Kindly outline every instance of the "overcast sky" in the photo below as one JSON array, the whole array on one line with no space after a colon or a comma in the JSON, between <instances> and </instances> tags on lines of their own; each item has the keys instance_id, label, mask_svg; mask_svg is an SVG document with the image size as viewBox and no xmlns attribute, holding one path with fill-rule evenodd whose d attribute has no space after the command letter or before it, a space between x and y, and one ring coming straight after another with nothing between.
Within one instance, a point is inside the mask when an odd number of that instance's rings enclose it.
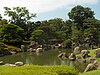
<instances>
[{"instance_id":1,"label":"overcast sky","mask_svg":"<svg viewBox=\"0 0 100 75\"><path fill-rule=\"evenodd\" d=\"M44 20L54 18L59 18L68 19L67 13L72 9L70 8L72 8L77 5L81 5L86 7L90 7L95 13L97 15L95 15L97 19L100 19L100 14L99 16L100 10L99 11L100 7L99 3L100 5L100 0L0 0L0 14L3 16L4 13L2 12L4 12L3 7L17 7L17 6L21 7L25 7L30 10L28 11L32 13L37 13L37 18L34 18L34 20Z\"/></svg>"}]
</instances>

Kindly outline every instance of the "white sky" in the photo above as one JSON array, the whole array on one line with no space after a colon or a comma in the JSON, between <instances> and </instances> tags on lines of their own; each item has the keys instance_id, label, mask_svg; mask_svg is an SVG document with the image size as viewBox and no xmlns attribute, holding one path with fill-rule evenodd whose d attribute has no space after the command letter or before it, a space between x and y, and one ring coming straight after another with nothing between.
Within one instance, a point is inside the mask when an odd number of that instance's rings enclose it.
<instances>
[{"instance_id":1,"label":"white sky","mask_svg":"<svg viewBox=\"0 0 100 75\"><path fill-rule=\"evenodd\" d=\"M70 5L77 4L85 4L86 3L93 4L97 3L98 0L0 0L0 9L4 9L2 8L6 6L9 7L14 7L18 6L23 7L21 6L27 7L30 11L38 13L50 11L64 6L68 6L69 8Z\"/></svg>"},{"instance_id":2,"label":"white sky","mask_svg":"<svg viewBox=\"0 0 100 75\"><path fill-rule=\"evenodd\" d=\"M28 10L32 13L38 13L36 14L41 13L43 13L55 10L59 8L63 8L64 7L68 8L73 5L76 4L84 5L85 4L95 4L100 0L0 0L0 14L3 14L4 10L3 11L3 7L7 6L8 7L18 7L16 6L23 7L27 7L25 8L30 9Z\"/></svg>"}]
</instances>

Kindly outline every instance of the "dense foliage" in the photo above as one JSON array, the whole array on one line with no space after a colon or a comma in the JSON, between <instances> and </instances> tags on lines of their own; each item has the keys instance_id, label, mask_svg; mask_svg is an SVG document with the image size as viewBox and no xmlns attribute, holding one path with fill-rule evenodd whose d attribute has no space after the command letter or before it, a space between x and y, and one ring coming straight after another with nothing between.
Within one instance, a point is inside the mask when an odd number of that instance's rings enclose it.
<instances>
[{"instance_id":1,"label":"dense foliage","mask_svg":"<svg viewBox=\"0 0 100 75\"><path fill-rule=\"evenodd\" d=\"M5 11L5 15L9 17L10 18L9 21L5 19L2 19L2 15L0 18L0 36L1 42L3 42L7 44L14 45L18 45L20 46L22 44L23 40L28 41L32 40L35 41L39 42L41 44L50 44L50 42L49 41L53 39L58 40L60 40L59 44L60 43L64 44L65 48L71 48L71 47L73 43L77 45L84 45L88 44L90 48L92 44L93 45L98 46L100 43L100 20L97 20L94 16L94 11L93 11L88 7L84 7L79 5L74 7L73 7L71 11L68 14L68 15L70 19L65 21L63 19L59 18L52 19L43 21L38 21L36 22L32 21L32 18L36 16L36 14L29 13L29 11L24 7L16 7L12 8L12 9L8 7L4 7Z\"/></svg>"},{"instance_id":2,"label":"dense foliage","mask_svg":"<svg viewBox=\"0 0 100 75\"><path fill-rule=\"evenodd\" d=\"M0 75L78 75L78 71L75 69L71 67L67 66L27 66L15 67L1 66L0 67Z\"/></svg>"}]
</instances>

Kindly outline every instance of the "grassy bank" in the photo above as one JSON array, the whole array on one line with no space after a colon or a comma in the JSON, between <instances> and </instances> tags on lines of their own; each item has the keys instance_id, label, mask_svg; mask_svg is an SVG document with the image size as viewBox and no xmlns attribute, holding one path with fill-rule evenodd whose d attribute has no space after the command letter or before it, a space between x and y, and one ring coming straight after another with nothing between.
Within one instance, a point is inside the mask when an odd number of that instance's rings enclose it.
<instances>
[{"instance_id":1,"label":"grassy bank","mask_svg":"<svg viewBox=\"0 0 100 75\"><path fill-rule=\"evenodd\" d=\"M95 58L95 49L92 50L91 49L89 55L92 56L86 59L88 60L90 58ZM100 62L100 58L96 58L97 61Z\"/></svg>"},{"instance_id":2,"label":"grassy bank","mask_svg":"<svg viewBox=\"0 0 100 75\"><path fill-rule=\"evenodd\" d=\"M0 75L78 75L78 71L72 67L68 66L35 66L29 65L31 66L22 66L14 67L4 66L0 66Z\"/></svg>"},{"instance_id":3,"label":"grassy bank","mask_svg":"<svg viewBox=\"0 0 100 75\"><path fill-rule=\"evenodd\" d=\"M96 70L95 70L84 73L80 73L79 75L100 75L100 69ZM93 53L95 53L95 49L92 50L91 49L89 55L92 56L86 59L88 62L89 60L89 58L95 58L95 54ZM100 64L100 58L96 58L96 59Z\"/></svg>"},{"instance_id":4,"label":"grassy bank","mask_svg":"<svg viewBox=\"0 0 100 75\"><path fill-rule=\"evenodd\" d=\"M93 70L95 71L90 71L85 73L81 73L78 75L100 75L100 70Z\"/></svg>"}]
</instances>

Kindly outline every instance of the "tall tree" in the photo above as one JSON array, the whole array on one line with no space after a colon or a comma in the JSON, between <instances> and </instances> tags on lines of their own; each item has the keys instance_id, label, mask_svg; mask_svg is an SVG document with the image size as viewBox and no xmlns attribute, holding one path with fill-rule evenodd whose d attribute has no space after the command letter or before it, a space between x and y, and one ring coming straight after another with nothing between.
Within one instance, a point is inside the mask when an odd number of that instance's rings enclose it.
<instances>
[{"instance_id":1,"label":"tall tree","mask_svg":"<svg viewBox=\"0 0 100 75\"><path fill-rule=\"evenodd\" d=\"M31 35L30 40L39 42L40 43L44 43L43 39L44 35L44 31L39 29L38 30L34 30L32 33L32 37Z\"/></svg>"},{"instance_id":2,"label":"tall tree","mask_svg":"<svg viewBox=\"0 0 100 75\"><path fill-rule=\"evenodd\" d=\"M87 41L89 41L90 44L94 44L92 43L97 44L98 44L98 42L100 38L99 35L100 37L100 23L97 19L87 18L89 19L85 19L83 24L85 29L84 32L84 36L86 37Z\"/></svg>"},{"instance_id":3,"label":"tall tree","mask_svg":"<svg viewBox=\"0 0 100 75\"><path fill-rule=\"evenodd\" d=\"M76 6L73 8L72 9L68 14L69 18L76 23L77 23L78 30L79 29L85 29L83 27L83 23L85 19L90 18L94 18L94 13L90 8L86 7L84 7L79 5L77 6Z\"/></svg>"},{"instance_id":4,"label":"tall tree","mask_svg":"<svg viewBox=\"0 0 100 75\"><path fill-rule=\"evenodd\" d=\"M5 11L5 14L3 15L8 15L6 16L10 17L10 22L20 26L22 23L26 24L29 20L36 16L36 14L30 13L28 12L30 11L25 8L27 7L13 7L12 9L8 7L4 7Z\"/></svg>"},{"instance_id":5,"label":"tall tree","mask_svg":"<svg viewBox=\"0 0 100 75\"><path fill-rule=\"evenodd\" d=\"M1 41L8 44L11 44L11 45L20 45L22 42L24 37L25 37L23 36L24 30L20 27L18 26L13 24L8 24L2 27L2 28L0 28ZM23 38L22 38L23 37Z\"/></svg>"},{"instance_id":6,"label":"tall tree","mask_svg":"<svg viewBox=\"0 0 100 75\"><path fill-rule=\"evenodd\" d=\"M36 14L30 13L29 12L28 8L27 10L26 7L13 7L12 9L8 7L4 7L5 11L5 15L9 17L10 17L10 21L9 19L10 23L11 23L19 26L24 29L26 37L25 35L26 40L28 37L27 38L28 32L28 24L30 23L28 23L32 18L36 16Z\"/></svg>"}]
</instances>

